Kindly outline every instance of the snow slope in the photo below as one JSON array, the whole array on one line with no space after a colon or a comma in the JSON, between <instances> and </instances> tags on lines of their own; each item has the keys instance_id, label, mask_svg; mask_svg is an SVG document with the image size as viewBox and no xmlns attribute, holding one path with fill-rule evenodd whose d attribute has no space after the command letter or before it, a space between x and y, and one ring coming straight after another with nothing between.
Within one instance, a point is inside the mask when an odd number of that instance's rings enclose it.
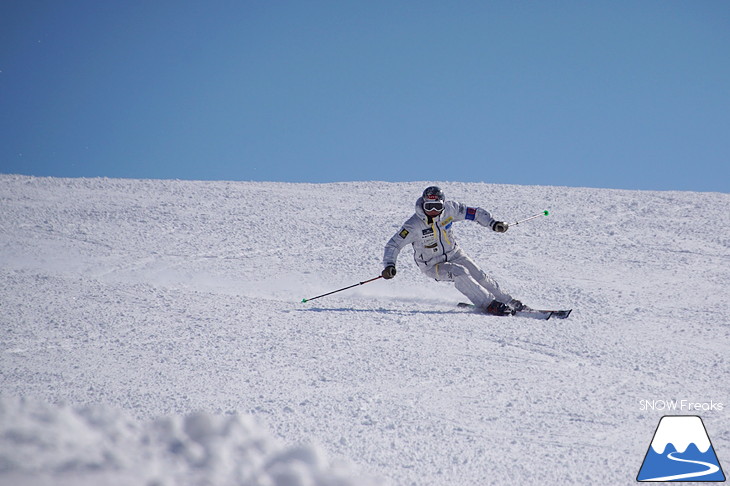
<instances>
[{"instance_id":1,"label":"snow slope","mask_svg":"<svg viewBox=\"0 0 730 486\"><path fill-rule=\"evenodd\" d=\"M722 410L673 412L702 415L721 464L730 464L730 194L604 190L429 181L406 183L258 183L0 177L0 484L633 484L660 416L670 412L640 407L641 400L684 400L725 404ZM468 221L455 228L460 243L504 288L533 307L572 306L569 320L543 321L489 317L454 307L463 297L448 284L429 281L415 267L407 248L399 259L399 275L304 304L300 300L378 276L383 245L413 211L413 202L427 184L438 182L451 198L482 207L510 222L547 208L552 215L513 228L501 236Z\"/></svg>"}]
</instances>

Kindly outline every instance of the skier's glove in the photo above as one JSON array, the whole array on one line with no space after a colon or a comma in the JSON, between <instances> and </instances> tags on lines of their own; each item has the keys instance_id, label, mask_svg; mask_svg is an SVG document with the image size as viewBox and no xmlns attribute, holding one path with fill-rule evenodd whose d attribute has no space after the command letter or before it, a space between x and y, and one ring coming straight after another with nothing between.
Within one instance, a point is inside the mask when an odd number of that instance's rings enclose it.
<instances>
[{"instance_id":1,"label":"skier's glove","mask_svg":"<svg viewBox=\"0 0 730 486\"><path fill-rule=\"evenodd\" d=\"M396 274L396 270L395 266L391 265L385 267L381 274L382 277L386 279L392 279Z\"/></svg>"},{"instance_id":2,"label":"skier's glove","mask_svg":"<svg viewBox=\"0 0 730 486\"><path fill-rule=\"evenodd\" d=\"M496 221L492 223L492 229L496 232L503 233L507 231L509 227L509 223L498 221Z\"/></svg>"}]
</instances>

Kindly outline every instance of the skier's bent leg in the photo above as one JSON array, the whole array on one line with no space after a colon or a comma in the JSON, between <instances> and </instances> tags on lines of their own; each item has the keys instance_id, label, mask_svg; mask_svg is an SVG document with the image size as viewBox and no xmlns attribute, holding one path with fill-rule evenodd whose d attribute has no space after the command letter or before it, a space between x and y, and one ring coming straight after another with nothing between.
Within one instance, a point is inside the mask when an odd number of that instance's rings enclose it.
<instances>
[{"instance_id":1,"label":"skier's bent leg","mask_svg":"<svg viewBox=\"0 0 730 486\"><path fill-rule=\"evenodd\" d=\"M487 275L484 279L477 281L480 285L493 295L495 296L496 300L503 303L508 304L513 300L513 297L509 294L503 291L502 290L499 285L494 279Z\"/></svg>"},{"instance_id":2,"label":"skier's bent leg","mask_svg":"<svg viewBox=\"0 0 730 486\"><path fill-rule=\"evenodd\" d=\"M503 291L497 282L492 277L488 275L480 268L476 264L473 260L466 255L462 253L458 261L459 265L465 267L477 283L481 286L497 300L505 304L509 304L513 299L511 295Z\"/></svg>"},{"instance_id":3,"label":"skier's bent leg","mask_svg":"<svg viewBox=\"0 0 730 486\"><path fill-rule=\"evenodd\" d=\"M463 294L477 307L483 309L487 309L487 306L494 300L494 296L490 294L469 275L458 276L454 281L455 288Z\"/></svg>"},{"instance_id":4,"label":"skier's bent leg","mask_svg":"<svg viewBox=\"0 0 730 486\"><path fill-rule=\"evenodd\" d=\"M442 263L434 266L429 274L437 280L454 282L455 288L463 294L476 306L480 308L485 309L496 298L486 288L478 283L470 274L469 270L465 267L459 264L447 263Z\"/></svg>"}]
</instances>

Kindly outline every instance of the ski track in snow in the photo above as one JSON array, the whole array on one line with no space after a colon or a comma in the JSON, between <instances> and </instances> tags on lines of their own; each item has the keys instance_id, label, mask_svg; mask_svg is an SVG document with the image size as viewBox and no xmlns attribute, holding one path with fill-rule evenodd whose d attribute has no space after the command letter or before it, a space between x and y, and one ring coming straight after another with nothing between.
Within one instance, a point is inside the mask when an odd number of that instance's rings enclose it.
<instances>
[{"instance_id":1,"label":"ski track in snow","mask_svg":"<svg viewBox=\"0 0 730 486\"><path fill-rule=\"evenodd\" d=\"M498 234L465 221L455 228L460 245L507 290L533 307L573 307L570 319L546 321L482 316L455 307L463 297L449 285L428 280L415 267L408 247L400 254L398 275L304 304L303 299L378 276L383 245L409 215L426 182L307 184L35 178L0 174L0 394L0 484L42 485L61 477L73 484L189 484L378 484L399 485L632 484L661 411L639 411L639 400L673 398L730 403L728 353L730 341L730 194L661 192L440 182L448 197L490 210L495 217L511 221L547 208L552 214ZM728 412L707 412L717 453L730 450ZM200 433L178 432L190 421ZM86 457L93 446L108 455ZM255 436L267 446L250 446Z\"/></svg>"}]
</instances>

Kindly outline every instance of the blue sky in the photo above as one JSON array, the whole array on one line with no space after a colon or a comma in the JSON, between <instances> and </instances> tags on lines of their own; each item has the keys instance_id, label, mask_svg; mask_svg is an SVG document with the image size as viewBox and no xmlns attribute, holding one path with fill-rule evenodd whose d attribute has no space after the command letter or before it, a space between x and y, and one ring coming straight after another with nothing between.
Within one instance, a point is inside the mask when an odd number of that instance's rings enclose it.
<instances>
[{"instance_id":1,"label":"blue sky","mask_svg":"<svg viewBox=\"0 0 730 486\"><path fill-rule=\"evenodd\" d=\"M46 176L321 182L367 180L402 181L450 181L730 192L730 1L675 0L587 1L205 1L82 1L4 0L0 7L0 172Z\"/></svg>"}]
</instances>

